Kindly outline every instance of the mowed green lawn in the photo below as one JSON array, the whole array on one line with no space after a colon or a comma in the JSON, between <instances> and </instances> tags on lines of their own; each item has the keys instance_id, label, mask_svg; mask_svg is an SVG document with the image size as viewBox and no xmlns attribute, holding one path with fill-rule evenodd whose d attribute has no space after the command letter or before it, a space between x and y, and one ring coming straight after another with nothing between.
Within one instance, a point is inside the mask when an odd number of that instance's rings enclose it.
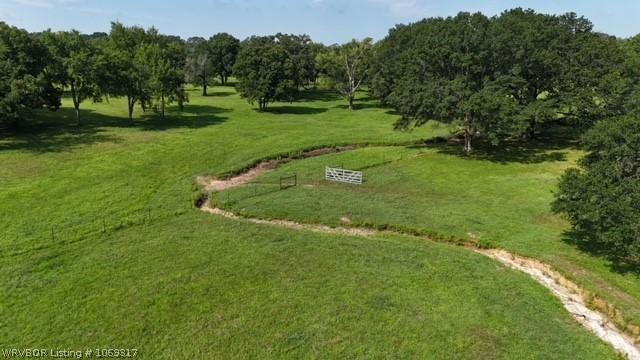
<instances>
[{"instance_id":1,"label":"mowed green lawn","mask_svg":"<svg viewBox=\"0 0 640 360\"><path fill-rule=\"evenodd\" d=\"M217 218L193 209L194 177L200 174L221 174L247 166L258 159L317 146L340 144L405 143L448 133L445 127L428 127L409 133L392 131L394 116L367 100L359 111L347 112L343 101L321 92L311 92L307 101L273 105L271 113L259 114L229 88L218 87L213 95L203 99L195 89L183 115L174 110L166 120L145 115L129 127L124 102L118 98L98 105L84 104L84 126L74 130L68 106L58 113L42 112L37 118L50 124L44 132L28 126L20 134L2 135L0 151L0 347L107 348L138 348L142 358L265 358L274 357L451 358L615 358L611 349L578 325L549 292L524 275L464 249L401 237L361 238L315 234Z\"/></svg>"},{"instance_id":2,"label":"mowed green lawn","mask_svg":"<svg viewBox=\"0 0 640 360\"><path fill-rule=\"evenodd\" d=\"M557 181L565 169L575 163L582 153L569 147L551 150L537 149L526 149L518 155L495 157L486 153L470 158L460 154L458 146L436 145L423 148L391 147L376 147L306 159L287 164L255 180L252 184L212 195L216 204L250 216L291 219L303 222L318 222L338 226L344 216L356 224L375 226L390 225L403 230L428 234L434 232L445 237L453 236L458 239L479 239L501 248L544 261L622 310L626 318L634 324L640 325L640 280L636 274L615 272L607 261L597 258L577 249L566 240L567 223L559 216L552 214L550 206ZM324 166L343 166L348 169L363 170L366 181L362 186L333 183L324 180ZM278 191L279 177L297 173L300 186Z\"/></svg>"}]
</instances>

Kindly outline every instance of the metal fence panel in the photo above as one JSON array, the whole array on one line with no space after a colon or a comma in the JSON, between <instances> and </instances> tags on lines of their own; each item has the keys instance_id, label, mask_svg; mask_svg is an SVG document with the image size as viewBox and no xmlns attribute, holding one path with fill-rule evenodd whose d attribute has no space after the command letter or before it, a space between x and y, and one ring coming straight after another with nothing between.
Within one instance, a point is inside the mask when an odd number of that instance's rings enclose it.
<instances>
[{"instance_id":1,"label":"metal fence panel","mask_svg":"<svg viewBox=\"0 0 640 360\"><path fill-rule=\"evenodd\" d=\"M360 171L355 171L337 168L325 167L325 176L326 180L331 181L343 182L347 183L356 184L362 184L363 180L363 173Z\"/></svg>"}]
</instances>

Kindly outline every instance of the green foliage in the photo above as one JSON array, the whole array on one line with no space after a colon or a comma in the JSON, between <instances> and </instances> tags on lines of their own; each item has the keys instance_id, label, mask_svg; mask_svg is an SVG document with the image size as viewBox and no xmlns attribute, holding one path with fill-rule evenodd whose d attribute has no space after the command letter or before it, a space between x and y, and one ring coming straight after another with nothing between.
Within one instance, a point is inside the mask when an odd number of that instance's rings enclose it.
<instances>
[{"instance_id":1,"label":"green foliage","mask_svg":"<svg viewBox=\"0 0 640 360\"><path fill-rule=\"evenodd\" d=\"M99 102L102 96L101 87L107 78L104 74L109 71L106 60L98 47L88 38L75 31L68 32L55 32L48 31L44 33L43 40L48 47L52 55L51 69L56 83L63 89L68 88L74 105L76 121L80 124L80 104L89 98Z\"/></svg>"},{"instance_id":2,"label":"green foliage","mask_svg":"<svg viewBox=\"0 0 640 360\"><path fill-rule=\"evenodd\" d=\"M579 163L581 169L571 169L562 177L554 204L554 211L566 214L577 233L580 242L587 247L595 248L619 262L640 270L640 122L638 118L629 116L600 122L583 137L584 147L590 152Z\"/></svg>"},{"instance_id":3,"label":"green foliage","mask_svg":"<svg viewBox=\"0 0 640 360\"><path fill-rule=\"evenodd\" d=\"M52 109L57 109L60 104L60 91L53 87L50 71L47 70L53 60L48 50L40 40L31 36L25 31L0 22L0 123L10 126L16 126L24 116L32 110L46 106Z\"/></svg>"},{"instance_id":4,"label":"green foliage","mask_svg":"<svg viewBox=\"0 0 640 360\"><path fill-rule=\"evenodd\" d=\"M318 65L319 72L328 80L329 86L336 90L348 100L350 110L353 110L353 105L357 92L360 88L368 79L370 75L370 65L373 52L372 39L368 38L361 41L354 40L343 45L328 48L318 54L316 58Z\"/></svg>"},{"instance_id":5,"label":"green foliage","mask_svg":"<svg viewBox=\"0 0 640 360\"><path fill-rule=\"evenodd\" d=\"M559 109L559 88L566 61L564 48L569 40L562 36L564 29L557 17L537 13L532 10L524 10L519 8L507 11L492 20L489 36L491 43L489 50L495 66L496 76L502 79L504 88L508 90L508 94L514 98L519 108L516 121L521 122L514 133L521 133L530 138L534 138L540 125L555 120Z\"/></svg>"},{"instance_id":6,"label":"green foliage","mask_svg":"<svg viewBox=\"0 0 640 360\"><path fill-rule=\"evenodd\" d=\"M308 35L299 35L279 33L275 35L276 42L283 47L287 53L291 62L290 72L288 76L297 90L314 80L316 72L316 64L313 43Z\"/></svg>"},{"instance_id":7,"label":"green foliage","mask_svg":"<svg viewBox=\"0 0 640 360\"><path fill-rule=\"evenodd\" d=\"M251 103L258 102L260 110L265 110L268 103L278 100L291 100L296 86L290 76L294 65L289 55L284 47L277 43L274 37L252 37L244 42L239 53L234 69L234 73L238 80L237 88L241 95Z\"/></svg>"},{"instance_id":8,"label":"green foliage","mask_svg":"<svg viewBox=\"0 0 640 360\"><path fill-rule=\"evenodd\" d=\"M233 70L240 47L240 41L228 33L219 33L209 38L208 43L209 56L213 67L213 71L220 77L221 85L225 85L232 74Z\"/></svg>"},{"instance_id":9,"label":"green foliage","mask_svg":"<svg viewBox=\"0 0 640 360\"><path fill-rule=\"evenodd\" d=\"M625 111L632 114L637 117L640 116L640 33L624 42L623 46L626 52L625 60L625 69L624 73L627 81L627 90L624 96L625 100Z\"/></svg>"},{"instance_id":10,"label":"green foliage","mask_svg":"<svg viewBox=\"0 0 640 360\"><path fill-rule=\"evenodd\" d=\"M145 29L138 27L126 27L119 23L113 23L108 43L105 50L109 63L108 79L104 87L107 94L114 96L123 96L127 98L127 103L129 118L133 122L133 112L135 104L140 104L144 112L151 105L163 115L166 103L176 102L181 106L188 100L184 91L186 51L184 43L178 38L159 34L155 28Z\"/></svg>"},{"instance_id":11,"label":"green foliage","mask_svg":"<svg viewBox=\"0 0 640 360\"><path fill-rule=\"evenodd\" d=\"M479 134L488 138L495 144L502 139L519 137L534 138L542 125L562 119L588 125L599 119L621 113L625 92L628 88L623 71L623 53L619 42L610 37L592 32L591 22L574 14L559 16L538 14L531 10L513 9L491 19L479 14L461 13L454 17L429 19L407 26L397 26L377 47L373 66L375 75L372 84L372 91L386 103L396 108L404 116L398 127L418 126L431 119L457 124L465 138L465 150L471 151L471 139Z\"/></svg>"},{"instance_id":12,"label":"green foliage","mask_svg":"<svg viewBox=\"0 0 640 360\"><path fill-rule=\"evenodd\" d=\"M388 92L387 102L395 107L403 116L402 120L397 124L399 128L406 128L412 125L420 126L430 119L435 119L457 125L465 140L465 151L471 152L471 139L480 133L495 140L513 132L520 127L513 123L513 111L516 103L510 88L512 80L498 75L491 50L491 20L481 14L461 13L455 17L444 19L429 19L413 25L414 29L407 33L404 27L400 27L398 37L410 37L401 41L406 48L401 55L378 60L378 66L392 66L396 75L391 92L387 89L377 89L377 94ZM393 32L385 42L392 43L396 41ZM380 51L388 56L389 50ZM414 44L406 44L407 40L411 40ZM386 63L387 59L393 63Z\"/></svg>"},{"instance_id":13,"label":"green foliage","mask_svg":"<svg viewBox=\"0 0 640 360\"><path fill-rule=\"evenodd\" d=\"M185 82L200 86L203 88L202 95L207 96L207 87L209 86L210 78L214 73L214 69L211 59L211 54L209 43L204 38L198 37L192 37L187 40L186 45Z\"/></svg>"},{"instance_id":14,"label":"green foliage","mask_svg":"<svg viewBox=\"0 0 640 360\"><path fill-rule=\"evenodd\" d=\"M108 43L105 50L109 63L110 70L108 76L108 80L106 83L105 90L108 95L118 97L126 97L129 121L133 122L133 112L135 105L139 103L144 110L150 104L151 96L148 86L148 78L147 74L148 70L138 54L140 47L147 42L149 35L143 28L137 27L127 27L115 21L112 25ZM150 32L156 32L155 29L150 29Z\"/></svg>"},{"instance_id":15,"label":"green foliage","mask_svg":"<svg viewBox=\"0 0 640 360\"><path fill-rule=\"evenodd\" d=\"M149 93L152 97L152 105L164 118L166 105L177 102L181 108L188 99L184 90L184 82L185 76L183 71L185 58L185 50L184 45L180 42L172 41L166 37L159 36L155 41L141 46L136 56L136 62L139 66L139 70L148 81L148 89Z\"/></svg>"}]
</instances>

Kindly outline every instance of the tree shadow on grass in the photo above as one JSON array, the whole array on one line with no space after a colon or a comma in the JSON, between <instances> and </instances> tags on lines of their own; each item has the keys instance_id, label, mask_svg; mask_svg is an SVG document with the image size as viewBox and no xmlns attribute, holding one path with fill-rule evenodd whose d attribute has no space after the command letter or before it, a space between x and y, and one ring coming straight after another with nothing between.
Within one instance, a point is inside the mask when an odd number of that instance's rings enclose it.
<instances>
[{"instance_id":1,"label":"tree shadow on grass","mask_svg":"<svg viewBox=\"0 0 640 360\"><path fill-rule=\"evenodd\" d=\"M310 115L323 113L328 110L325 108L320 108L301 106L290 106L284 105L286 106L273 106L268 108L264 111L265 113L280 114L303 115Z\"/></svg>"},{"instance_id":2,"label":"tree shadow on grass","mask_svg":"<svg viewBox=\"0 0 640 360\"><path fill-rule=\"evenodd\" d=\"M378 109L383 107L378 103L373 103L371 102L367 103L363 103L356 101L353 105L353 109L354 111L367 109ZM347 104L345 99L345 104L340 104L333 107L339 109L347 110L349 109L348 102Z\"/></svg>"},{"instance_id":3,"label":"tree shadow on grass","mask_svg":"<svg viewBox=\"0 0 640 360\"><path fill-rule=\"evenodd\" d=\"M463 150L461 142L451 142L437 147L438 152L444 154L457 156L468 159L489 161L504 164L512 163L535 164L547 162L567 161L567 147L555 147L545 144L523 143L502 143L498 146L493 146L489 144L476 144L471 154L466 154Z\"/></svg>"},{"instance_id":4,"label":"tree shadow on grass","mask_svg":"<svg viewBox=\"0 0 640 360\"><path fill-rule=\"evenodd\" d=\"M7 150L15 150L26 151L34 153L58 152L70 150L80 146L106 142L116 143L121 141L121 138L112 134L105 134L106 130L84 127L72 127L64 128L47 125L35 131L29 129L21 128L20 130L8 133L3 132L0 136L0 152Z\"/></svg>"},{"instance_id":5,"label":"tree shadow on grass","mask_svg":"<svg viewBox=\"0 0 640 360\"><path fill-rule=\"evenodd\" d=\"M195 129L218 124L223 122L227 119L218 114L232 111L230 109L220 108L203 105L185 105L184 110L180 112L176 107L167 112L164 118L160 115L152 112L143 115L140 119L135 120L132 126L129 122L129 126L148 131L161 131L179 128ZM129 120L125 119L125 126Z\"/></svg>"},{"instance_id":6,"label":"tree shadow on grass","mask_svg":"<svg viewBox=\"0 0 640 360\"><path fill-rule=\"evenodd\" d=\"M206 96L204 97L225 97L230 96L235 94L234 92L228 91L208 91Z\"/></svg>"},{"instance_id":7,"label":"tree shadow on grass","mask_svg":"<svg viewBox=\"0 0 640 360\"><path fill-rule=\"evenodd\" d=\"M571 130L563 127L558 127L538 135L537 139L533 140L507 140L502 142L498 145L493 145L481 138L475 139L473 143L473 150L471 154L466 154L463 150L463 144L461 139L457 138L452 138L447 144L438 147L438 151L445 154L458 156L470 159L483 160L504 164L511 163L538 164L536 163L566 161L568 151L578 149L578 135Z\"/></svg>"},{"instance_id":8,"label":"tree shadow on grass","mask_svg":"<svg viewBox=\"0 0 640 360\"><path fill-rule=\"evenodd\" d=\"M593 256L609 260L608 267L613 271L622 274L633 274L640 277L640 268L636 265L631 265L618 258L611 256L604 245L596 241L596 240L591 232L572 229L563 233L562 240L566 243L575 247L580 250Z\"/></svg>"},{"instance_id":9,"label":"tree shadow on grass","mask_svg":"<svg viewBox=\"0 0 640 360\"><path fill-rule=\"evenodd\" d=\"M329 102L336 101L342 98L338 93L332 90L326 89L312 89L314 88L298 91L295 95L295 102L305 102L316 101Z\"/></svg>"},{"instance_id":10,"label":"tree shadow on grass","mask_svg":"<svg viewBox=\"0 0 640 360\"><path fill-rule=\"evenodd\" d=\"M0 151L7 150L20 150L38 153L67 151L80 146L106 142L118 142L122 139L115 134L109 133L107 128L129 128L142 131L163 131L173 129L195 129L222 123L227 119L218 115L230 110L208 106L196 105L186 105L184 111L180 112L172 107L165 118L157 114L150 113L143 115L132 123L128 118L108 115L89 110L81 110L80 116L81 122L80 127L75 124L74 110L70 108L63 108L55 112L44 110L34 112L32 118L21 123L19 127L11 129L0 129Z\"/></svg>"}]
</instances>

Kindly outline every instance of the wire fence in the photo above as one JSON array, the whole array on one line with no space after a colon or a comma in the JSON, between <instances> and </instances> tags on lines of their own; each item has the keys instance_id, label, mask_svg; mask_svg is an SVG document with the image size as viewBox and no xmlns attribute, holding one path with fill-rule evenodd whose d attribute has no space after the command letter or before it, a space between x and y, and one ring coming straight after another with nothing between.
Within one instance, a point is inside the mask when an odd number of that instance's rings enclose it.
<instances>
[{"instance_id":1,"label":"wire fence","mask_svg":"<svg viewBox=\"0 0 640 360\"><path fill-rule=\"evenodd\" d=\"M410 154L404 152L388 154L384 151L368 158L364 161L358 158L350 159L335 159L317 164L317 171L305 171L301 173L295 172L289 176L284 174L277 177L262 177L254 181L228 189L207 194L210 201L215 206L232 210L234 206L249 200L260 201L259 198L273 194L293 188L302 188L315 189L322 187L353 185L326 180L326 167L342 169L348 169L363 173L371 171L375 171L380 176L388 178L397 173L397 169L387 167L387 165L404 160L411 156L417 156L425 152L421 149ZM363 177L361 182L366 183L367 179ZM250 201L245 204L251 207Z\"/></svg>"},{"instance_id":2,"label":"wire fence","mask_svg":"<svg viewBox=\"0 0 640 360\"><path fill-rule=\"evenodd\" d=\"M114 231L133 226L149 225L161 219L171 217L191 210L198 205L197 200L187 199L184 206L159 205L143 207L135 210L97 209L91 209L89 213L79 213L75 215L60 217L54 215L50 221L43 221L18 226L5 232L1 237L14 238L12 248L0 249L0 257L8 255L17 254L58 244L71 243L83 240L107 235ZM314 188L318 186L341 186L331 184L325 180L325 166L331 166L344 169L346 165L360 171L382 166L407 157L405 154L388 155L383 152L379 158L363 163L359 161L334 161L318 167L317 172L300 174L296 172L273 178L268 182L255 181L223 191L207 194L211 202L220 207L232 206L242 201L296 188ZM96 204L101 200L95 199Z\"/></svg>"},{"instance_id":3,"label":"wire fence","mask_svg":"<svg viewBox=\"0 0 640 360\"><path fill-rule=\"evenodd\" d=\"M0 249L0 256L12 256L61 244L67 244L89 239L106 236L115 231L133 226L150 225L162 219L183 213L194 207L194 200L187 200L184 207L171 208L164 206L149 206L135 210L124 211L117 214L95 211L91 214L63 217L56 217L49 221L32 224L26 228L16 229L12 232L5 235L9 237L13 236L20 241L15 241L11 249Z\"/></svg>"}]
</instances>

